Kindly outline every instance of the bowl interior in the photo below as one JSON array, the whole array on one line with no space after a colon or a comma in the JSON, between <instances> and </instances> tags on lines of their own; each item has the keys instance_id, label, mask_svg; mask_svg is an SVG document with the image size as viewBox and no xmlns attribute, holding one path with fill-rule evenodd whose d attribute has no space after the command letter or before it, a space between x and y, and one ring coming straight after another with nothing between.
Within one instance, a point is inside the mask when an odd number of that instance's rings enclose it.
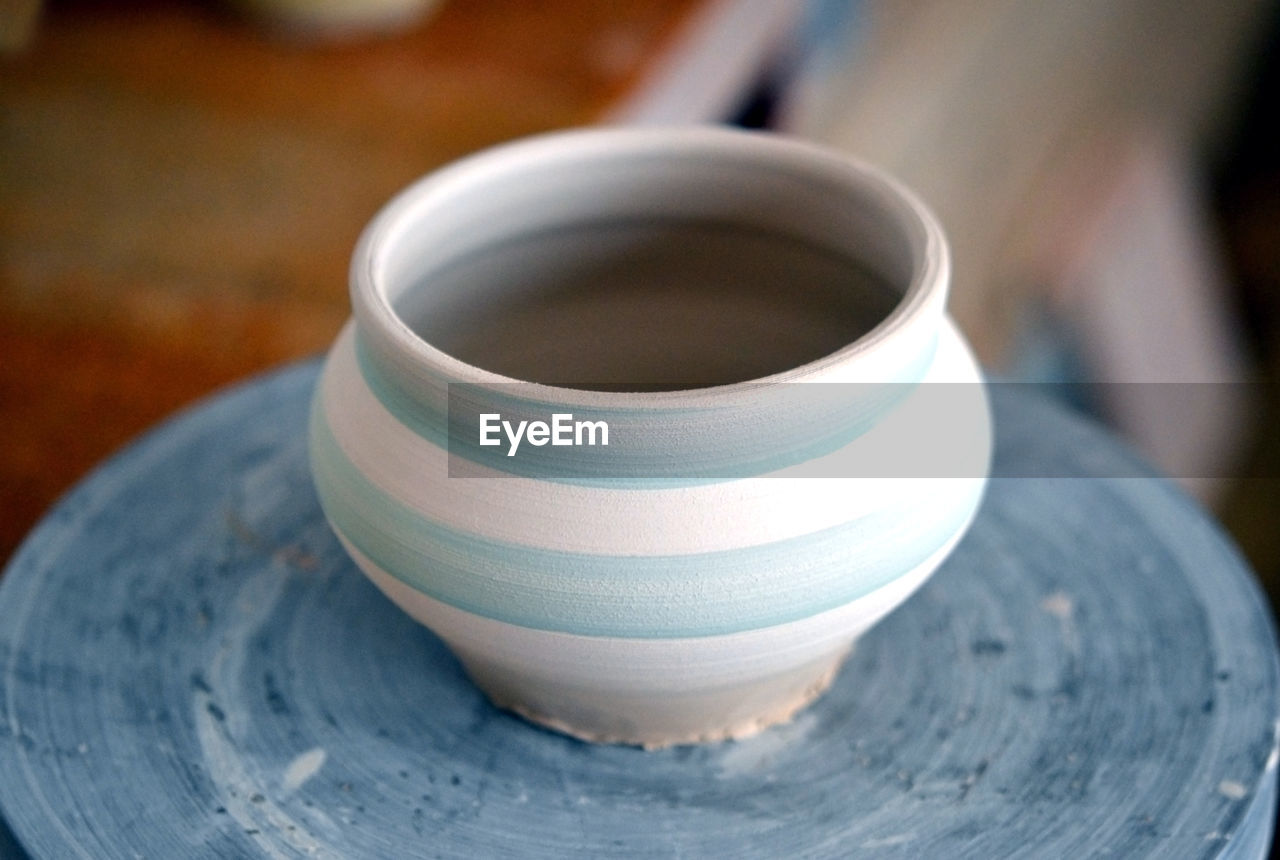
<instances>
[{"instance_id":1,"label":"bowl interior","mask_svg":"<svg viewBox=\"0 0 1280 860\"><path fill-rule=\"evenodd\" d=\"M448 173L427 184L380 246L379 288L395 315L424 342L467 364L523 381L606 390L655 390L713 386L756 379L805 365L859 340L892 316L916 280L918 253L910 230L883 189L859 184L856 172L778 155L770 146L641 148L568 144Z\"/></svg>"}]
</instances>

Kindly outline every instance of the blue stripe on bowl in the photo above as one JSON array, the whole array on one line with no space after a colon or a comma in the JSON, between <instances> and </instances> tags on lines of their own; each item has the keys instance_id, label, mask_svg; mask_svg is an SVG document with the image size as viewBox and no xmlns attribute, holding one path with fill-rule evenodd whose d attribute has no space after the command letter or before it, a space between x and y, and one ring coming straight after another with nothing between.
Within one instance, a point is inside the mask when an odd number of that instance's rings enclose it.
<instances>
[{"instance_id":1,"label":"blue stripe on bowl","mask_svg":"<svg viewBox=\"0 0 1280 860\"><path fill-rule=\"evenodd\" d=\"M929 369L938 347L934 337L897 379L870 384L761 383L750 405L618 408L568 406L525 396L534 387L526 383L468 384L434 380L448 405L429 404L405 391L381 365L358 331L355 338L356 360L365 383L386 410L417 435L454 455L510 475L588 486L637 489L663 489L759 476L836 452L872 428L909 395ZM609 447L522 447L519 457L507 457L505 446L487 447L478 444L478 414L492 411L514 420L524 417L547 420L551 414L571 409L576 420L607 421L614 444Z\"/></svg>"},{"instance_id":2,"label":"blue stripe on bowl","mask_svg":"<svg viewBox=\"0 0 1280 860\"><path fill-rule=\"evenodd\" d=\"M962 529L976 507L982 490L981 481L968 481L970 490L950 507L939 510L916 504L889 509L812 534L751 547L685 555L617 556L560 551L518 545L455 530L421 515L373 484L346 457L325 419L322 397L317 393L311 428L312 469L322 505L333 526L385 572L431 597L474 614L525 627L585 635L633 638L661 638L718 635L766 627L801 619L860 598L920 564ZM502 481L493 481L494 492L501 492Z\"/></svg>"}]
</instances>

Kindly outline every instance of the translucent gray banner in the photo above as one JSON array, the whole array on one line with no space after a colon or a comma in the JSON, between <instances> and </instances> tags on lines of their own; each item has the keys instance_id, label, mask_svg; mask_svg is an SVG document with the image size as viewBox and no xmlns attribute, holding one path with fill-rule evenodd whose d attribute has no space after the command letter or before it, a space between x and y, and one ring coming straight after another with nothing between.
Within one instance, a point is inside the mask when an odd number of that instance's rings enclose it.
<instances>
[{"instance_id":1,"label":"translucent gray banner","mask_svg":"<svg viewBox=\"0 0 1280 860\"><path fill-rule=\"evenodd\" d=\"M450 385L446 434L451 478L523 478L583 482L691 482L749 477L816 478L975 478L989 473L1001 477L1147 477L1161 473L1127 441L1117 444L1132 451L1126 456L1091 457L1099 446L1115 447L1119 431L1103 427L1110 419L1141 424L1143 439L1209 440L1228 455L1172 458L1174 477L1193 479L1280 478L1276 464L1242 469L1237 455L1248 435L1241 430L1251 404L1261 402L1262 386L1254 383L1159 383L1045 384L990 382L981 385L965 383L750 383L736 386L731 397L710 396L723 389L643 390L634 398L620 397L626 386L580 386L564 395L533 384ZM1067 442L1051 457L1008 457L1014 449L1048 431ZM598 398L590 390L607 390L610 395Z\"/></svg>"}]
</instances>

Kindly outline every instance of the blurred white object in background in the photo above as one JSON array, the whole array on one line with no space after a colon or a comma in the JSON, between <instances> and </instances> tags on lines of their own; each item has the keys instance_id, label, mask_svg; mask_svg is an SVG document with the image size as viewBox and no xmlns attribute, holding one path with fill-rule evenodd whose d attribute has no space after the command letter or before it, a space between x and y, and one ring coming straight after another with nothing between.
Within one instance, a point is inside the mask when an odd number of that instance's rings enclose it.
<instances>
[{"instance_id":1,"label":"blurred white object in background","mask_svg":"<svg viewBox=\"0 0 1280 860\"><path fill-rule=\"evenodd\" d=\"M1116 0L1106 3L1062 3L1051 0L966 0L959 2L813 0L843 34L844 58L832 56L840 41L801 54L796 92L801 96L782 100L780 129L823 142L879 164L915 187L941 217L953 244L956 265L953 312L986 363L999 365L1022 299L1036 284L1018 285L1029 260L1021 254L1028 249L1010 238L1040 205L1037 188L1090 129L1109 126L1119 119L1157 128L1194 154L1216 142L1271 7L1265 0L1203 0L1172 4L1158 0Z\"/></svg>"},{"instance_id":2,"label":"blurred white object in background","mask_svg":"<svg viewBox=\"0 0 1280 860\"><path fill-rule=\"evenodd\" d=\"M794 84L781 106L781 129L827 143L882 165L916 188L939 215L952 241L956 266L952 309L987 365L1018 375L1016 348L1024 341L1028 308L1048 308L1050 317L1072 328L1064 339L1083 346L1089 378L1062 381L1099 382L1103 411L1146 455L1171 474L1192 478L1227 474L1249 406L1243 382L1246 371L1224 275L1198 188L1199 158L1218 145L1271 6L1262 0L1204 0L1173 4L1152 0L1076 4L1039 0L968 0L957 2L815 0L815 8L843 35L802 54ZM1213 482L1183 480L1203 497L1212 495ZM1164 390L1154 383L1199 384Z\"/></svg>"},{"instance_id":3,"label":"blurred white object in background","mask_svg":"<svg viewBox=\"0 0 1280 860\"><path fill-rule=\"evenodd\" d=\"M1056 219L1032 219L1040 228L1026 244L1039 249L1039 270L1050 307L1071 330L1096 388L1098 404L1104 415L1146 455L1205 501L1212 501L1242 444L1250 416L1249 373L1221 256L1208 221L1196 165L1185 148L1152 129L1125 129L1121 122L1114 131L1085 142L1044 189L1046 199L1057 201Z\"/></svg>"},{"instance_id":4,"label":"blurred white object in background","mask_svg":"<svg viewBox=\"0 0 1280 860\"><path fill-rule=\"evenodd\" d=\"M292 38L335 40L393 32L416 23L441 4L442 0L231 0L232 5L271 29Z\"/></svg>"},{"instance_id":5,"label":"blurred white object in background","mask_svg":"<svg viewBox=\"0 0 1280 860\"><path fill-rule=\"evenodd\" d=\"M784 50L790 49L792 37L805 12L806 0L708 0L698 8L663 55L650 64L646 75L603 119L611 124L662 125L713 122L728 120Z\"/></svg>"}]
</instances>

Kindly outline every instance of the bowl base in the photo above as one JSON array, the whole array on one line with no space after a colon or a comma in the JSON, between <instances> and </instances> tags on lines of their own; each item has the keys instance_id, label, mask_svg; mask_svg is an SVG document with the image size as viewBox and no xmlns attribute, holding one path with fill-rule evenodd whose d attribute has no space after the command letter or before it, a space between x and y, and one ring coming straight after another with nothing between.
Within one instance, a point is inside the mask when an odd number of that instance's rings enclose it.
<instances>
[{"instance_id":1,"label":"bowl base","mask_svg":"<svg viewBox=\"0 0 1280 860\"><path fill-rule=\"evenodd\" d=\"M738 684L712 691L686 692L652 692L645 696L630 692L576 689L540 679L514 678L506 672L462 653L458 654L469 675L495 706L516 714L533 723L587 742L629 745L655 750L672 746L711 743L748 738L772 726L787 723L829 689L853 646L849 646L780 676Z\"/></svg>"}]
</instances>

